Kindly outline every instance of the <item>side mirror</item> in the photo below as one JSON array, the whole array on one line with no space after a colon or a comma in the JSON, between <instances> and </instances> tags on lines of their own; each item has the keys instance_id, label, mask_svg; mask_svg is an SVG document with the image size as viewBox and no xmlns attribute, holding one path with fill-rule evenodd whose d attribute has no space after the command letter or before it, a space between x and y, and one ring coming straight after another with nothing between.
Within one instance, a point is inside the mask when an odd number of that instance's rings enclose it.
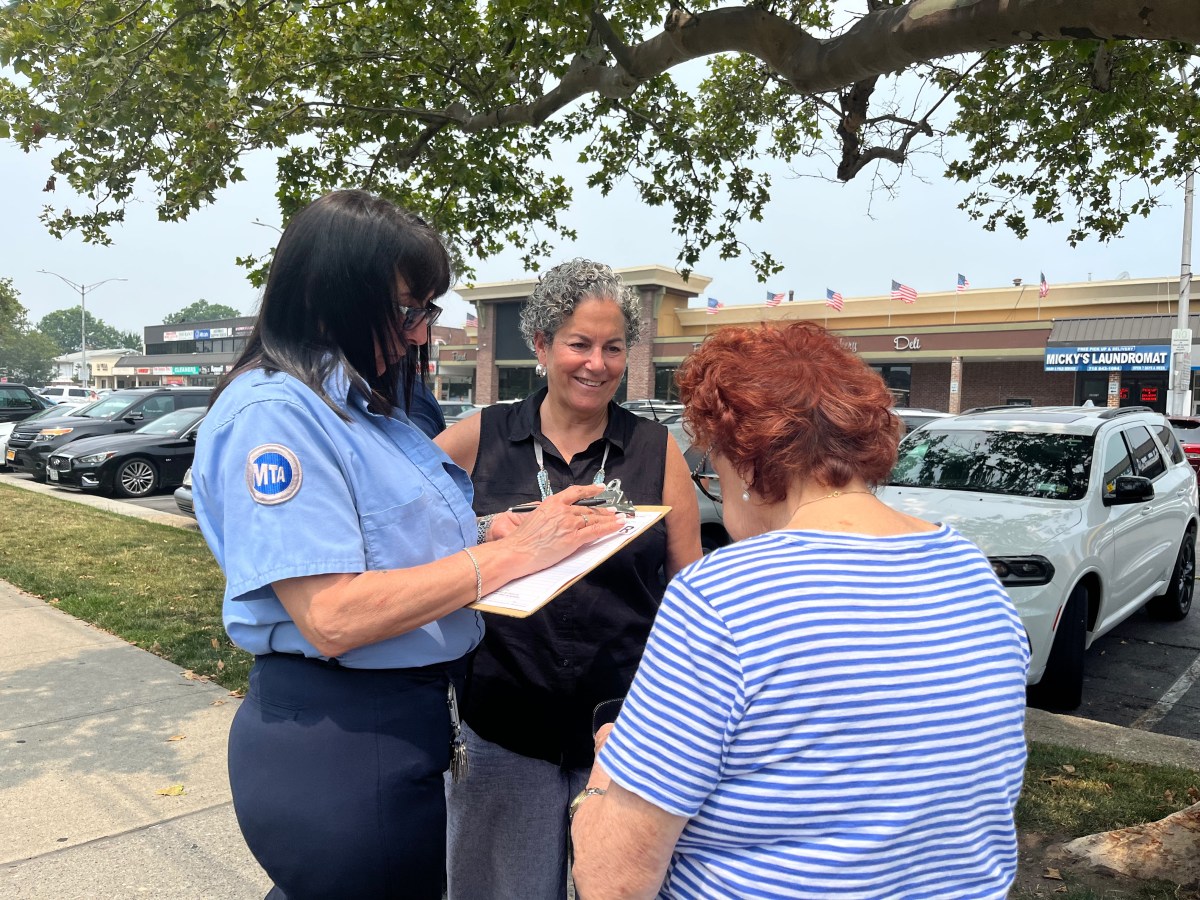
<instances>
[{"instance_id":1,"label":"side mirror","mask_svg":"<svg viewBox=\"0 0 1200 900\"><path fill-rule=\"evenodd\" d=\"M1118 476L1114 482L1105 485L1103 500L1104 506L1126 505L1144 502L1152 499L1155 495L1153 484L1149 479L1141 476Z\"/></svg>"},{"instance_id":2,"label":"side mirror","mask_svg":"<svg viewBox=\"0 0 1200 900\"><path fill-rule=\"evenodd\" d=\"M131 412L124 417L124 420L129 423L144 421L145 415L141 412Z\"/></svg>"}]
</instances>

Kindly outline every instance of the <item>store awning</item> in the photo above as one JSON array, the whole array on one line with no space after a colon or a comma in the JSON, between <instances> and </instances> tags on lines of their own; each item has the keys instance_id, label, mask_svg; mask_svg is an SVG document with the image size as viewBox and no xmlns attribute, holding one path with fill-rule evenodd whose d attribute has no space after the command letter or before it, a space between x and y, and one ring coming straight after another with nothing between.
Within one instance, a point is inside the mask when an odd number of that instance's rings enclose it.
<instances>
[{"instance_id":1,"label":"store awning","mask_svg":"<svg viewBox=\"0 0 1200 900\"><path fill-rule=\"evenodd\" d=\"M1159 315L1155 316L1136 316L1060 319L1054 321L1047 343L1047 347L1101 346L1146 344L1151 345L1169 344L1172 330L1176 327L1177 316ZM1189 325L1196 339L1200 337L1200 314L1189 315Z\"/></svg>"}]
</instances>

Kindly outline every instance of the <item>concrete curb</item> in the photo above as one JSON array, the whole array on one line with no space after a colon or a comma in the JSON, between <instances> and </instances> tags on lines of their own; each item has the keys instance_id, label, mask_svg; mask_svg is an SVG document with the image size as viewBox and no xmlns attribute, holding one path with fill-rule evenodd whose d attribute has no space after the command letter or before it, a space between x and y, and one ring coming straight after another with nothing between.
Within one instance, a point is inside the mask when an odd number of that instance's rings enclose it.
<instances>
[{"instance_id":1,"label":"concrete curb","mask_svg":"<svg viewBox=\"0 0 1200 900\"><path fill-rule=\"evenodd\" d=\"M174 514L143 508L133 504L97 495L73 491L66 491L47 484L39 483L26 476L12 473L0 473L0 483L53 497L60 500L77 503L109 512L132 517L159 524L194 531L200 531L195 519L181 514Z\"/></svg>"},{"instance_id":2,"label":"concrete curb","mask_svg":"<svg viewBox=\"0 0 1200 900\"><path fill-rule=\"evenodd\" d=\"M1029 740L1081 749L1135 762L1142 762L1200 771L1200 741L1160 734L1064 715L1055 714L1032 708L1027 708L1025 733Z\"/></svg>"}]
</instances>

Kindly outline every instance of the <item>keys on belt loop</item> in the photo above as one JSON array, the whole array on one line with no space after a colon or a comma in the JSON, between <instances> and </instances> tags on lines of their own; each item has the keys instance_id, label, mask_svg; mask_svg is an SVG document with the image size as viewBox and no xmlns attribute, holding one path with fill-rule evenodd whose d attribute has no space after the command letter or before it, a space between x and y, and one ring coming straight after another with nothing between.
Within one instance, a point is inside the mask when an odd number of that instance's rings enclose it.
<instances>
[{"instance_id":1,"label":"keys on belt loop","mask_svg":"<svg viewBox=\"0 0 1200 900\"><path fill-rule=\"evenodd\" d=\"M468 773L468 760L466 743L462 735L462 723L455 688L452 680L448 685L447 701L449 710L452 730L451 737L451 757L450 768L452 783L456 784L466 780Z\"/></svg>"}]
</instances>

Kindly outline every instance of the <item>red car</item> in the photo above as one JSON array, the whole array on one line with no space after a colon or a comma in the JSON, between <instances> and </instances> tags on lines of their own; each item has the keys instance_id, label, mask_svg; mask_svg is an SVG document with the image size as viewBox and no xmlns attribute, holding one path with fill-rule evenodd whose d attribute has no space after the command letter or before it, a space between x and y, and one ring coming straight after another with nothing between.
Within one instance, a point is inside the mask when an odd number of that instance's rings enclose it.
<instances>
[{"instance_id":1,"label":"red car","mask_svg":"<svg viewBox=\"0 0 1200 900\"><path fill-rule=\"evenodd\" d=\"M1169 420L1172 430L1182 446L1189 462L1200 477L1200 417L1184 417L1170 416Z\"/></svg>"}]
</instances>

